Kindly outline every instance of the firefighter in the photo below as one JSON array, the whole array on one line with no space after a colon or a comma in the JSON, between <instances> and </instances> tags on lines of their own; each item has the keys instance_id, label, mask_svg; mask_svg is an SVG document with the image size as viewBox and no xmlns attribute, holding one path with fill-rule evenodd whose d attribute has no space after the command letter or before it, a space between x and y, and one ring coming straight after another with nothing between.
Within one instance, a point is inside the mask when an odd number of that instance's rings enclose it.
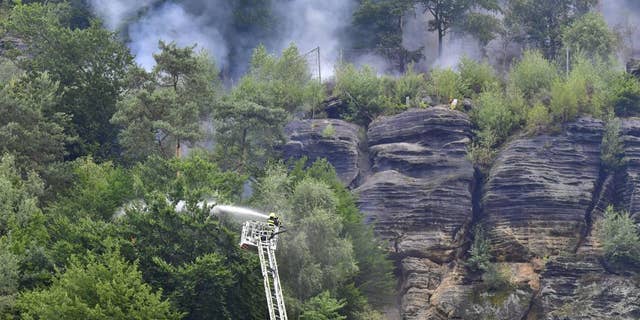
<instances>
[{"instance_id":1,"label":"firefighter","mask_svg":"<svg viewBox=\"0 0 640 320\"><path fill-rule=\"evenodd\" d=\"M280 222L278 216L274 213L273 212L269 214L268 222L267 220L269 226L273 228L279 227L280 226Z\"/></svg>"}]
</instances>

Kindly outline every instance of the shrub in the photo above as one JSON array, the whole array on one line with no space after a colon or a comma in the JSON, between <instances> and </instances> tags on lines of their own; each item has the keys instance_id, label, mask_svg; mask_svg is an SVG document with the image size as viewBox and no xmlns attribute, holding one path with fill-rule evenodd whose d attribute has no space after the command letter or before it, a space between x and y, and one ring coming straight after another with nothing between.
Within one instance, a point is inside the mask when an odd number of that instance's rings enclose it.
<instances>
[{"instance_id":1,"label":"shrub","mask_svg":"<svg viewBox=\"0 0 640 320\"><path fill-rule=\"evenodd\" d=\"M620 119L614 118L608 121L605 127L601 145L601 161L606 170L610 172L614 172L623 166L625 163L623 143L621 138L620 125Z\"/></svg>"},{"instance_id":2,"label":"shrub","mask_svg":"<svg viewBox=\"0 0 640 320\"><path fill-rule=\"evenodd\" d=\"M490 245L485 236L484 230L482 226L478 225L473 228L474 240L469 251L470 256L466 264L471 270L476 271L485 271L489 269L490 261L491 257L490 250Z\"/></svg>"},{"instance_id":3,"label":"shrub","mask_svg":"<svg viewBox=\"0 0 640 320\"><path fill-rule=\"evenodd\" d=\"M441 102L447 102L452 99L463 97L463 84L460 75L451 69L436 69L431 72L429 84L428 85L428 93L439 98Z\"/></svg>"},{"instance_id":4,"label":"shrub","mask_svg":"<svg viewBox=\"0 0 640 320\"><path fill-rule=\"evenodd\" d=\"M496 291L503 290L511 286L510 272L506 266L501 267L495 264L489 264L487 270L482 274L482 279L484 283L490 291Z\"/></svg>"},{"instance_id":5,"label":"shrub","mask_svg":"<svg viewBox=\"0 0 640 320\"><path fill-rule=\"evenodd\" d=\"M503 142L515 128L519 125L520 119L513 111L510 105L510 101L506 99L505 95L498 90L489 90L481 93L477 100L478 107L473 117L481 132L479 137L485 140L483 144L489 147L492 147ZM488 143L491 136L492 143Z\"/></svg>"},{"instance_id":6,"label":"shrub","mask_svg":"<svg viewBox=\"0 0 640 320\"><path fill-rule=\"evenodd\" d=\"M603 246L605 257L607 260L615 264L624 265L640 266L640 238L637 227L634 221L627 212L616 212L611 205L606 209L599 233L601 242Z\"/></svg>"},{"instance_id":7,"label":"shrub","mask_svg":"<svg viewBox=\"0 0 640 320\"><path fill-rule=\"evenodd\" d=\"M548 109L544 105L540 103L536 103L532 108L528 110L526 118L526 126L527 130L531 133L538 133L546 127L551 123L551 117Z\"/></svg>"},{"instance_id":8,"label":"shrub","mask_svg":"<svg viewBox=\"0 0 640 320\"><path fill-rule=\"evenodd\" d=\"M539 99L550 90L553 83L558 76L557 68L549 61L544 58L540 52L536 51L525 51L521 60L512 69L509 75L509 86L516 88L521 92L528 101Z\"/></svg>"},{"instance_id":9,"label":"shrub","mask_svg":"<svg viewBox=\"0 0 640 320\"><path fill-rule=\"evenodd\" d=\"M608 84L607 100L611 106L612 105L616 115L622 117L635 116L640 114L640 81L629 74L617 74Z\"/></svg>"},{"instance_id":10,"label":"shrub","mask_svg":"<svg viewBox=\"0 0 640 320\"><path fill-rule=\"evenodd\" d=\"M458 66L459 71L462 84L462 91L466 97L473 97L488 89L493 88L499 84L499 82L494 70L490 64L486 61L481 63L463 56Z\"/></svg>"},{"instance_id":11,"label":"shrub","mask_svg":"<svg viewBox=\"0 0 640 320\"><path fill-rule=\"evenodd\" d=\"M328 124L323 130L322 132L322 136L326 138L331 138L335 136L336 131L332 124Z\"/></svg>"},{"instance_id":12,"label":"shrub","mask_svg":"<svg viewBox=\"0 0 640 320\"><path fill-rule=\"evenodd\" d=\"M422 105L420 100L427 92L426 81L423 74L415 72L413 65L409 65L405 73L394 81L393 95L398 106L403 106L399 109L404 109L407 107L418 107ZM409 98L409 103L407 104L406 98Z\"/></svg>"},{"instance_id":13,"label":"shrub","mask_svg":"<svg viewBox=\"0 0 640 320\"><path fill-rule=\"evenodd\" d=\"M359 69L351 64L341 64L336 71L336 80L335 93L345 101L347 102L348 108L342 113L342 117L347 120L363 125L368 125L375 117L383 112L383 107L380 103L379 98L383 88L382 83L376 74L375 70L369 66L365 66Z\"/></svg>"},{"instance_id":14,"label":"shrub","mask_svg":"<svg viewBox=\"0 0 640 320\"><path fill-rule=\"evenodd\" d=\"M578 114L578 110L580 99L585 95L584 87L580 87L579 82L575 81L564 81L559 78L553 82L551 90L551 111L554 121L561 122L565 122L573 119Z\"/></svg>"}]
</instances>

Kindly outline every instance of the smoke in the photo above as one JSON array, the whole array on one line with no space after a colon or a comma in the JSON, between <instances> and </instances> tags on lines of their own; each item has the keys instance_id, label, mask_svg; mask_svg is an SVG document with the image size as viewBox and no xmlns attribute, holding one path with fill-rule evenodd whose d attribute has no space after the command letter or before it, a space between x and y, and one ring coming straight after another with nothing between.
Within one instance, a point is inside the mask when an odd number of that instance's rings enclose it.
<instances>
[{"instance_id":1,"label":"smoke","mask_svg":"<svg viewBox=\"0 0 640 320\"><path fill-rule=\"evenodd\" d=\"M604 0L599 3L598 8L605 18L610 27L621 35L621 39L623 43L622 54L624 59L628 58L632 56L640 57L640 1L636 0Z\"/></svg>"},{"instance_id":2,"label":"smoke","mask_svg":"<svg viewBox=\"0 0 640 320\"><path fill-rule=\"evenodd\" d=\"M327 75L333 72L333 65L339 58L343 32L351 23L351 17L357 4L356 0L272 0L264 3L270 13L268 27L264 27L256 21L245 21L239 25L234 23L235 13L245 8L236 9L231 1L219 0L185 0L179 1L157 0L114 0L110 1L90 0L91 6L96 14L101 17L109 28L122 31L138 63L148 69L154 65L152 54L157 51L158 40L174 41L181 46L197 44L211 54L222 68L232 69L231 73L245 70L253 49L259 44L265 44L270 50L279 52L293 42L297 45L301 52L305 53L320 46L322 74ZM246 14L250 16L253 12L241 11L239 15ZM309 59L310 64L315 64L317 57Z\"/></svg>"},{"instance_id":3,"label":"smoke","mask_svg":"<svg viewBox=\"0 0 640 320\"><path fill-rule=\"evenodd\" d=\"M430 13L425 13L424 7L417 5L412 12L409 12L406 16L403 28L402 41L403 47L409 50L416 50L422 48L423 60L418 64L418 68L424 70L428 70L436 68L456 68L461 58L465 56L477 60L482 58L482 53L478 41L472 37L454 32L450 30L445 36L443 40L443 52L441 57L438 57L438 44L437 33L428 31L428 21L434 19Z\"/></svg>"},{"instance_id":4,"label":"smoke","mask_svg":"<svg viewBox=\"0 0 640 320\"><path fill-rule=\"evenodd\" d=\"M115 30L121 30L129 41L129 45L139 64L149 70L155 63L152 54L158 50L159 39L168 42L174 41L180 46L188 46L196 44L213 56L218 64L224 66L227 62L228 49L220 31L220 26L224 26L230 19L231 11L226 1L185 1L177 3L154 0L133 1L127 0L115 0L109 1L91 0L91 6L96 14L102 18L107 26Z\"/></svg>"},{"instance_id":5,"label":"smoke","mask_svg":"<svg viewBox=\"0 0 640 320\"><path fill-rule=\"evenodd\" d=\"M332 75L335 63L340 59L340 51L343 46L342 41L347 29L350 25L353 13L357 5L356 1L348 0L295 0L291 1L280 1L275 4L274 12L281 18L282 37L278 45L280 50L292 43L296 43L299 49L305 52L319 46L321 55L321 69L323 75Z\"/></svg>"}]
</instances>

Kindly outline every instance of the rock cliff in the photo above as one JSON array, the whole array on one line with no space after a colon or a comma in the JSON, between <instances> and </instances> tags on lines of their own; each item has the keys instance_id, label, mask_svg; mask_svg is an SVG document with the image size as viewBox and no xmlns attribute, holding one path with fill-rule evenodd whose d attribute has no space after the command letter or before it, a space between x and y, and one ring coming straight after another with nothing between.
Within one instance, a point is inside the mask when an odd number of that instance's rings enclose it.
<instances>
[{"instance_id":1,"label":"rock cliff","mask_svg":"<svg viewBox=\"0 0 640 320\"><path fill-rule=\"evenodd\" d=\"M296 121L288 126L289 141L285 150L289 157L327 158L359 197L358 204L380 237L389 241L389 250L398 267L398 314L388 316L397 319L640 319L640 281L636 278L607 269L594 229L607 205L612 203L627 208L640 222L640 119L626 119L622 126L625 154L629 160L626 168L616 174L605 173L600 162L600 146L603 130L603 121L585 117L568 124L557 134L515 137L502 148L486 177L478 177L466 156L466 149L472 136L471 123L465 114L442 107L413 109L394 116L382 117L371 123L365 137L357 134L361 129L337 120ZM480 274L472 272L465 265L471 236L470 228L481 223L487 231L493 252L494 266L511 284L499 289L491 289ZM322 134L329 122L335 130L335 136Z\"/></svg>"}]
</instances>

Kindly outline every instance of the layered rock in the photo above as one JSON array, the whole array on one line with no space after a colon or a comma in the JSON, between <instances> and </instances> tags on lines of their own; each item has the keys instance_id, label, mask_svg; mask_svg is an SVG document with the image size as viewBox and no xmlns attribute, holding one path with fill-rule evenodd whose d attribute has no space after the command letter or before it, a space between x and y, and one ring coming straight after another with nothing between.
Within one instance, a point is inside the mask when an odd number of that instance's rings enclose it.
<instances>
[{"instance_id":1,"label":"layered rock","mask_svg":"<svg viewBox=\"0 0 640 320\"><path fill-rule=\"evenodd\" d=\"M625 158L627 159L627 164L625 169L620 176L622 187L619 193L621 197L620 201L623 208L627 210L640 222L640 119L636 118L624 119L621 126L622 136L624 147Z\"/></svg>"},{"instance_id":2,"label":"layered rock","mask_svg":"<svg viewBox=\"0 0 640 320\"><path fill-rule=\"evenodd\" d=\"M565 130L559 135L544 135L512 141L501 151L489 174L482 201L484 213L490 234L495 256L506 261L525 262L536 256L541 257L575 251L580 244L589 226L588 217L595 206L594 195L600 194L602 182L600 167L600 145L602 137L603 125L601 121L588 118L582 118L566 126Z\"/></svg>"},{"instance_id":3,"label":"layered rock","mask_svg":"<svg viewBox=\"0 0 640 320\"><path fill-rule=\"evenodd\" d=\"M632 277L612 274L607 272L595 257L581 259L574 256L561 256L552 259L546 264L545 269L541 276L540 304L542 309L539 318L551 320L564 319L578 320L597 319L640 319L640 283Z\"/></svg>"},{"instance_id":4,"label":"layered rock","mask_svg":"<svg viewBox=\"0 0 640 320\"><path fill-rule=\"evenodd\" d=\"M341 120L333 119L319 119L315 120L299 120L291 122L285 127L285 133L287 137L287 141L283 149L285 159L298 159L303 157L307 157L311 163L318 159L325 158L334 166L339 177L346 186L351 185L357 178L359 174L359 145L360 141L359 134L361 130L359 126Z\"/></svg>"},{"instance_id":5,"label":"layered rock","mask_svg":"<svg viewBox=\"0 0 640 320\"><path fill-rule=\"evenodd\" d=\"M391 243L391 248L401 267L401 312L404 319L423 319L429 312L430 297L450 271L445 264L454 260L456 252L462 244L466 228L472 219L472 201L471 186L475 171L466 156L466 150L471 134L471 123L465 114L441 106L425 109L413 109L391 117L382 117L370 124L368 135L371 171L362 185L355 190L359 197L358 203L360 208L374 225L377 234Z\"/></svg>"}]
</instances>

